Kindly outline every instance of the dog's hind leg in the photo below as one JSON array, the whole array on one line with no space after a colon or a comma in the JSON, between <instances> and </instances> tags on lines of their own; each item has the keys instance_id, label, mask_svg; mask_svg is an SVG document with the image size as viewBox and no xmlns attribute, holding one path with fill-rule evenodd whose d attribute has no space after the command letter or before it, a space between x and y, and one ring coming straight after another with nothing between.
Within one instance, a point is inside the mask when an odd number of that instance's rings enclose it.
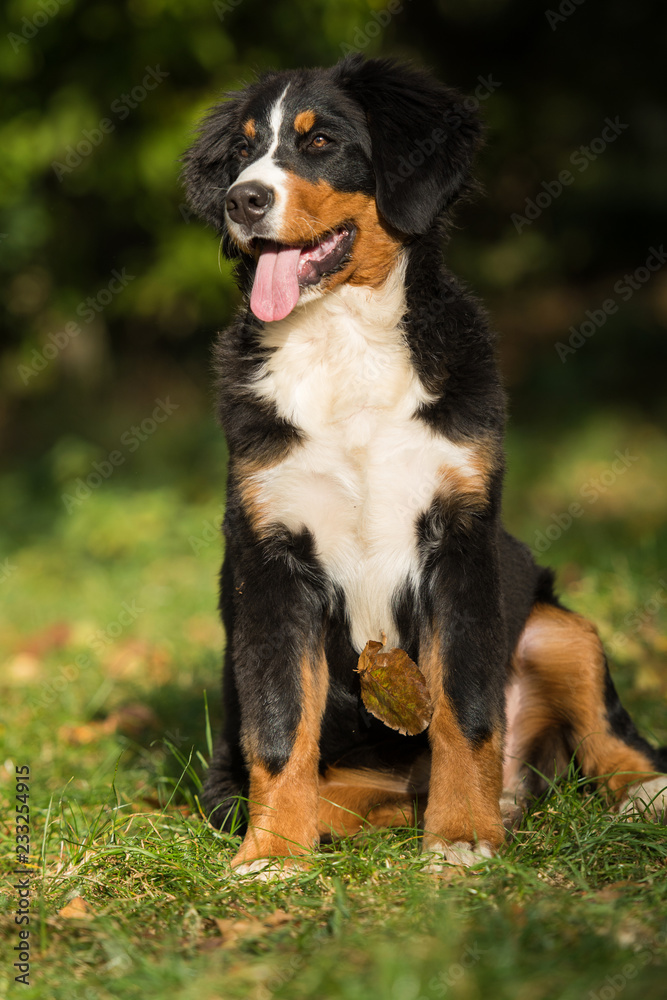
<instances>
[{"instance_id":1,"label":"dog's hind leg","mask_svg":"<svg viewBox=\"0 0 667 1000\"><path fill-rule=\"evenodd\" d=\"M506 825L514 825L528 800L545 789L547 780L564 773L573 754L584 776L599 781L611 802L622 811L644 812L648 817L662 819L667 806L667 776L660 774L667 769L667 754L650 746L637 731L619 699L610 676L602 644L593 625L580 616L552 603L536 603L517 644L507 695L507 731L504 770L504 790L501 805Z\"/></svg>"},{"instance_id":2,"label":"dog's hind leg","mask_svg":"<svg viewBox=\"0 0 667 1000\"><path fill-rule=\"evenodd\" d=\"M363 768L329 767L319 781L319 798L318 821L320 836L327 839L353 835L368 827L410 826L422 820L427 799L430 767L430 754L426 751L410 766L400 771L382 771Z\"/></svg>"}]
</instances>

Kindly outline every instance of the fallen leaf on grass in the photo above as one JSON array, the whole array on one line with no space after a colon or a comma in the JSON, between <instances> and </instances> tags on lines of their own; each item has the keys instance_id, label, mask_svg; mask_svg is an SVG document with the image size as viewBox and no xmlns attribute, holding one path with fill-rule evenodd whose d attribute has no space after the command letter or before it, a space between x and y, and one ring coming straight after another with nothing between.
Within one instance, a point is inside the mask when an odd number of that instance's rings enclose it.
<instances>
[{"instance_id":1,"label":"fallen leaf on grass","mask_svg":"<svg viewBox=\"0 0 667 1000\"><path fill-rule=\"evenodd\" d=\"M69 725L61 726L58 731L58 735L61 740L66 743L73 746L79 746L91 743L102 736L103 732L99 722L92 722L75 726Z\"/></svg>"},{"instance_id":2,"label":"fallen leaf on grass","mask_svg":"<svg viewBox=\"0 0 667 1000\"><path fill-rule=\"evenodd\" d=\"M367 710L386 725L405 735L417 735L427 728L433 713L433 706L425 677L403 649L397 648L388 648L380 642L369 640L361 654L356 669L360 676L362 700Z\"/></svg>"},{"instance_id":3,"label":"fallen leaf on grass","mask_svg":"<svg viewBox=\"0 0 667 1000\"><path fill-rule=\"evenodd\" d=\"M144 640L135 638L111 645L102 658L102 662L105 669L111 676L122 679L132 678L136 676L162 684L171 679L172 658L167 648L148 643Z\"/></svg>"},{"instance_id":4,"label":"fallen leaf on grass","mask_svg":"<svg viewBox=\"0 0 667 1000\"><path fill-rule=\"evenodd\" d=\"M243 920L239 920L228 918L214 918L220 935L223 940L223 946L230 946L234 944L239 940L251 935L255 935L262 932L262 925L260 921L255 919Z\"/></svg>"},{"instance_id":5,"label":"fallen leaf on grass","mask_svg":"<svg viewBox=\"0 0 667 1000\"><path fill-rule=\"evenodd\" d=\"M263 917L263 923L270 927L276 927L291 922L294 918L284 910L280 909L276 909L270 915Z\"/></svg>"},{"instance_id":6,"label":"fallen leaf on grass","mask_svg":"<svg viewBox=\"0 0 667 1000\"><path fill-rule=\"evenodd\" d=\"M246 918L214 918L217 928L222 939L222 947L230 947L240 940L250 937L259 937L278 927L282 926L293 921L294 917L281 909L277 909L271 913L261 918L250 917Z\"/></svg>"},{"instance_id":7,"label":"fallen leaf on grass","mask_svg":"<svg viewBox=\"0 0 667 1000\"><path fill-rule=\"evenodd\" d=\"M56 622L33 634L24 640L21 646L21 651L39 658L52 650L61 648L67 644L71 634L71 626L65 622Z\"/></svg>"},{"instance_id":8,"label":"fallen leaf on grass","mask_svg":"<svg viewBox=\"0 0 667 1000\"><path fill-rule=\"evenodd\" d=\"M443 865L441 870L437 871L426 868L422 870L425 877L429 880L438 884L454 882L467 874L467 870L461 866L450 865L446 866Z\"/></svg>"},{"instance_id":9,"label":"fallen leaf on grass","mask_svg":"<svg viewBox=\"0 0 667 1000\"><path fill-rule=\"evenodd\" d=\"M71 745L83 745L88 744L105 736L118 732L136 739L145 730L156 730L160 728L160 723L152 709L140 703L131 703L111 712L107 718L102 720L95 720L78 725L67 725L60 727L58 732L60 738Z\"/></svg>"},{"instance_id":10,"label":"fallen leaf on grass","mask_svg":"<svg viewBox=\"0 0 667 1000\"><path fill-rule=\"evenodd\" d=\"M643 884L630 880L623 880L610 883L594 893L593 898L599 901L606 902L612 902L624 895L624 890L631 888L641 888Z\"/></svg>"},{"instance_id":11,"label":"fallen leaf on grass","mask_svg":"<svg viewBox=\"0 0 667 1000\"><path fill-rule=\"evenodd\" d=\"M58 916L66 919L83 920L88 920L93 918L94 914L90 906L84 898L80 896L74 896L63 908L58 911Z\"/></svg>"}]
</instances>

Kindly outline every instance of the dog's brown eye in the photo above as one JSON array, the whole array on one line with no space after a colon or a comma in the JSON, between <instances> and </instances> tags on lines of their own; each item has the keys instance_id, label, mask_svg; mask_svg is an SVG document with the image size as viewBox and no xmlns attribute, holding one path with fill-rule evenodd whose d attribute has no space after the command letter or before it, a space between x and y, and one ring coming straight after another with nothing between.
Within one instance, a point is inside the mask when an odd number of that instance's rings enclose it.
<instances>
[{"instance_id":1,"label":"dog's brown eye","mask_svg":"<svg viewBox=\"0 0 667 1000\"><path fill-rule=\"evenodd\" d=\"M330 140L323 134L317 134L311 141L310 146L317 148L322 148L329 144Z\"/></svg>"},{"instance_id":2,"label":"dog's brown eye","mask_svg":"<svg viewBox=\"0 0 667 1000\"><path fill-rule=\"evenodd\" d=\"M247 158L249 155L249 147L247 143L244 143L239 149L239 153L242 157Z\"/></svg>"}]
</instances>

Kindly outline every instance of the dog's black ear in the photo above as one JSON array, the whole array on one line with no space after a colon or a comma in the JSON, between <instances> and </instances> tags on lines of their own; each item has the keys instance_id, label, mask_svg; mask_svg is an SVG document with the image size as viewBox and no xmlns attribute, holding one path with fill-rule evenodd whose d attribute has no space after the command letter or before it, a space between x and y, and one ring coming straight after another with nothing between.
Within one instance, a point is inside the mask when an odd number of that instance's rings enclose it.
<instances>
[{"instance_id":1,"label":"dog's black ear","mask_svg":"<svg viewBox=\"0 0 667 1000\"><path fill-rule=\"evenodd\" d=\"M198 138L182 158L184 165L182 176L189 205L196 214L221 232L224 227L224 215L225 197L238 169L232 154L241 126L242 94L233 92L226 95L227 99L209 110L200 123Z\"/></svg>"},{"instance_id":2,"label":"dog's black ear","mask_svg":"<svg viewBox=\"0 0 667 1000\"><path fill-rule=\"evenodd\" d=\"M407 234L424 234L443 211L460 193L469 176L473 155L481 140L481 125L473 106L459 93L446 87L424 72L389 59L365 59L357 54L343 59L334 69L334 80L365 109L371 139L371 154L376 180L376 199L380 213L393 227Z\"/></svg>"}]
</instances>

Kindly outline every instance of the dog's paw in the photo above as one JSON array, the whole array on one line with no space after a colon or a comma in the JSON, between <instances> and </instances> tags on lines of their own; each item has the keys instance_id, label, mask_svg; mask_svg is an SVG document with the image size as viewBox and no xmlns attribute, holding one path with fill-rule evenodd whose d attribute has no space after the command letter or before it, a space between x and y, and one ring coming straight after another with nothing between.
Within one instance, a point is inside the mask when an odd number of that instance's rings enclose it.
<instances>
[{"instance_id":1,"label":"dog's paw","mask_svg":"<svg viewBox=\"0 0 667 1000\"><path fill-rule=\"evenodd\" d=\"M232 860L231 870L232 874L245 876L250 874L255 880L265 882L289 879L303 873L306 866L304 862L300 862L292 857L269 857L236 863Z\"/></svg>"},{"instance_id":2,"label":"dog's paw","mask_svg":"<svg viewBox=\"0 0 667 1000\"><path fill-rule=\"evenodd\" d=\"M502 793L499 801L500 811L503 823L506 830L512 830L519 826L525 810L525 803L518 799L514 792L506 789Z\"/></svg>"},{"instance_id":3,"label":"dog's paw","mask_svg":"<svg viewBox=\"0 0 667 1000\"><path fill-rule=\"evenodd\" d=\"M429 874L441 874L454 866L465 868L471 867L486 859L492 858L495 854L492 847L486 840L475 843L463 841L448 843L430 837L428 843L424 848L423 857L426 863L421 870Z\"/></svg>"},{"instance_id":4,"label":"dog's paw","mask_svg":"<svg viewBox=\"0 0 667 1000\"><path fill-rule=\"evenodd\" d=\"M629 786L626 790L626 796L619 809L619 814L640 816L645 819L662 824L667 824L667 774Z\"/></svg>"}]
</instances>

